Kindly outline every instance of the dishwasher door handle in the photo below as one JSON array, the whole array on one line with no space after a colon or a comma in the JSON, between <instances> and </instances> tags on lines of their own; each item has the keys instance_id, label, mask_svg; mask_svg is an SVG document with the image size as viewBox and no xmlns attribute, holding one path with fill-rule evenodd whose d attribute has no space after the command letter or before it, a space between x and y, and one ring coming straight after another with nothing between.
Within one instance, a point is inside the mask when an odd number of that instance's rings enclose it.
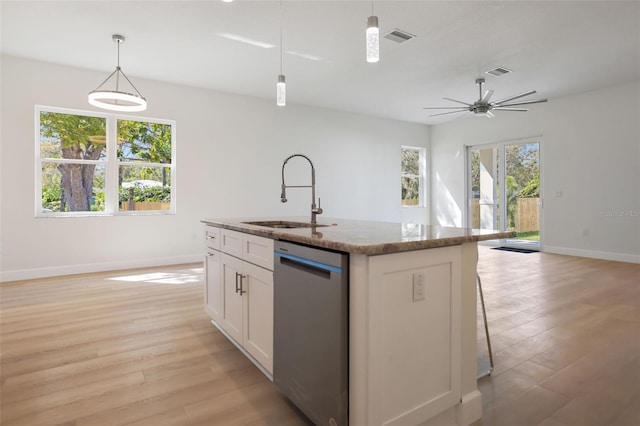
<instances>
[{"instance_id":1,"label":"dishwasher door handle","mask_svg":"<svg viewBox=\"0 0 640 426\"><path fill-rule=\"evenodd\" d=\"M312 260L289 254L277 251L274 251L275 256L281 258L285 259L300 266L305 267L309 267L312 269L320 269L325 271L332 272L340 274L343 272L342 268Z\"/></svg>"}]
</instances>

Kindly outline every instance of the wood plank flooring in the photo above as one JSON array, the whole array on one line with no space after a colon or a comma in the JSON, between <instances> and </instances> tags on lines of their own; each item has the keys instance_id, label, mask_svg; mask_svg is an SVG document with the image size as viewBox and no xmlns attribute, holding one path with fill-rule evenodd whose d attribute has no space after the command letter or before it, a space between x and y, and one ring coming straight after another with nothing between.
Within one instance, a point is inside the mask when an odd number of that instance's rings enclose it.
<instances>
[{"instance_id":1,"label":"wood plank flooring","mask_svg":"<svg viewBox=\"0 0 640 426\"><path fill-rule=\"evenodd\" d=\"M52 278L4 284L0 287L0 425L59 425L76 426L101 425L304 425L308 422L246 358L213 327L203 310L203 272L200 265L184 265L160 268ZM482 279L496 364L493 375L478 381L483 397L484 417L474 425L545 426L640 425L640 265L537 253L527 254L504 252L481 247L479 269ZM487 352L483 327L478 322L479 350Z\"/></svg>"},{"instance_id":2,"label":"wood plank flooring","mask_svg":"<svg viewBox=\"0 0 640 426\"><path fill-rule=\"evenodd\" d=\"M480 247L479 273L482 279L491 341L494 353L495 369L491 376L479 379L479 388L483 396L483 418L474 426L640 426L640 265L541 253L527 254L501 251ZM478 331L478 349L481 354L487 352L484 330L479 314Z\"/></svg>"}]
</instances>

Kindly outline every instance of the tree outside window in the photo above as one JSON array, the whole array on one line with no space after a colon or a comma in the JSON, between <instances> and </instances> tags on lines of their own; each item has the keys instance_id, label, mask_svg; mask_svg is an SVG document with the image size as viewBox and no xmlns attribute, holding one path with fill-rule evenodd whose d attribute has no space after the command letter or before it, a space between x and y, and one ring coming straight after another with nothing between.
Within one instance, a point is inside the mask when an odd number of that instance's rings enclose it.
<instances>
[{"instance_id":1,"label":"tree outside window","mask_svg":"<svg viewBox=\"0 0 640 426\"><path fill-rule=\"evenodd\" d=\"M36 177L38 184L36 216L107 214L118 212L175 212L171 202L173 191L172 179L174 168L174 122L154 120L137 120L114 116L41 107L37 107L38 136ZM108 129L117 129L111 135Z\"/></svg>"},{"instance_id":2,"label":"tree outside window","mask_svg":"<svg viewBox=\"0 0 640 426\"><path fill-rule=\"evenodd\" d=\"M424 185L426 173L426 153L424 148L403 146L401 153L401 204L404 206L416 206L425 207L424 196Z\"/></svg>"}]
</instances>

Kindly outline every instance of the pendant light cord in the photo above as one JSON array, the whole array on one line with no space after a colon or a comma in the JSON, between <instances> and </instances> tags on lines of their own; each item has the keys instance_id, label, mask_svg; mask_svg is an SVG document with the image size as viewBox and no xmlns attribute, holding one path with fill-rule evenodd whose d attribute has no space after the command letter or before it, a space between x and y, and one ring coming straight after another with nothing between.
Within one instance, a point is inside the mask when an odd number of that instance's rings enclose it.
<instances>
[{"instance_id":1,"label":"pendant light cord","mask_svg":"<svg viewBox=\"0 0 640 426\"><path fill-rule=\"evenodd\" d=\"M280 8L280 75L282 75L283 54L283 21L282 4L282 0L280 0L279 6Z\"/></svg>"},{"instance_id":2,"label":"pendant light cord","mask_svg":"<svg viewBox=\"0 0 640 426\"><path fill-rule=\"evenodd\" d=\"M116 91L119 91L119 75L121 72L120 64L120 46L121 42L122 41L118 40L116 41L117 47L117 68L116 68L119 72L116 73Z\"/></svg>"}]
</instances>

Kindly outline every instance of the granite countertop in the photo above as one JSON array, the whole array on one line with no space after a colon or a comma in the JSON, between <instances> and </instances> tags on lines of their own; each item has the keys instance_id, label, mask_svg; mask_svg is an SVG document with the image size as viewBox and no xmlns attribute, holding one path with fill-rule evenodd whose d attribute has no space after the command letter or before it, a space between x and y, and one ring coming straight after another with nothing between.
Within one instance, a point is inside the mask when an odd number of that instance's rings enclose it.
<instances>
[{"instance_id":1,"label":"granite countertop","mask_svg":"<svg viewBox=\"0 0 640 426\"><path fill-rule=\"evenodd\" d=\"M457 245L464 243L494 239L515 237L515 232L434 226L430 225L320 218L317 227L309 228L272 228L244 223L254 221L276 221L309 222L309 217L262 218L239 218L203 219L202 222L211 226L238 231L279 240L288 241L355 254L376 255Z\"/></svg>"}]
</instances>

